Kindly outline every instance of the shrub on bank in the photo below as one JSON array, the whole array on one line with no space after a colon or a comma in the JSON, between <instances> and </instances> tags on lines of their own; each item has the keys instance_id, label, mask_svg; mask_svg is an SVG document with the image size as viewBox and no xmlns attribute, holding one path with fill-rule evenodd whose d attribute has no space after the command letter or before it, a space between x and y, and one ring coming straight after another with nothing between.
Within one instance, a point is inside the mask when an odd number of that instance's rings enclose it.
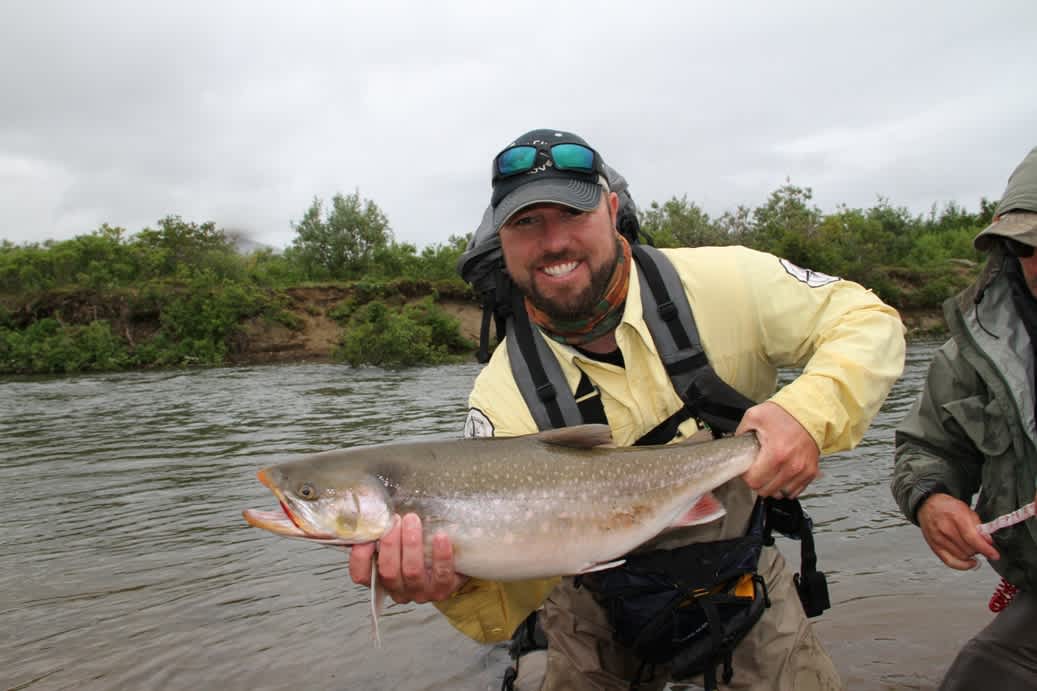
<instances>
[{"instance_id":1,"label":"shrub on bank","mask_svg":"<svg viewBox=\"0 0 1037 691\"><path fill-rule=\"evenodd\" d=\"M366 364L387 367L403 367L427 364L439 364L454 360L458 353L469 352L475 345L460 336L458 321L444 312L428 297L417 304L395 309L380 301L371 301L353 311L339 347L335 353L335 358L347 362L354 367Z\"/></svg>"},{"instance_id":2,"label":"shrub on bank","mask_svg":"<svg viewBox=\"0 0 1037 691\"><path fill-rule=\"evenodd\" d=\"M80 294L64 299L39 299L30 303L34 307L32 317L22 326L17 325L9 310L5 309L0 320L0 373L66 373L117 370L136 367L223 364L243 321L261 314L284 324L299 322L264 291L245 283L225 282L208 273L200 273L185 283L151 282L128 298L124 291L95 291L88 297ZM89 318L90 313L117 315L110 318ZM139 329L136 341L131 332ZM126 309L113 308L119 304Z\"/></svg>"},{"instance_id":3,"label":"shrub on bank","mask_svg":"<svg viewBox=\"0 0 1037 691\"><path fill-rule=\"evenodd\" d=\"M110 323L105 320L95 320L86 325L64 325L52 317L34 322L23 331L0 326L0 372L11 373L46 373L59 374L89 371L107 371L123 369L134 364L134 359L123 341L113 333Z\"/></svg>"}]
</instances>

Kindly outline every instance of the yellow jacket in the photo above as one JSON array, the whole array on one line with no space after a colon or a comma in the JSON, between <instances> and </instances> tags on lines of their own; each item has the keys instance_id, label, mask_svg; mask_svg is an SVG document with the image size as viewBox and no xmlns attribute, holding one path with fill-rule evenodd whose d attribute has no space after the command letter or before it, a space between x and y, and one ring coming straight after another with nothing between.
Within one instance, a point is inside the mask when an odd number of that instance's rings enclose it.
<instances>
[{"instance_id":1,"label":"yellow jacket","mask_svg":"<svg viewBox=\"0 0 1037 691\"><path fill-rule=\"evenodd\" d=\"M742 247L706 247L664 250L683 281L705 352L718 376L753 401L771 400L795 417L814 438L823 454L849 449L859 442L904 365L904 330L897 312L858 284L807 271L775 256ZM582 369L598 387L616 444L629 445L683 406L658 356L644 320L635 263L622 321L615 334L626 367L616 367L584 356L571 347L547 340L574 391ZM526 616L541 603L559 579L501 582L472 579L453 597L436 605L455 627L476 641L491 642L507 639ZM513 378L506 348L499 346L477 379L469 400L469 421L477 417L479 433L509 437L538 431ZM776 392L778 367L803 367L801 375ZM682 436L690 436L698 429L694 419L681 425Z\"/></svg>"}]
</instances>

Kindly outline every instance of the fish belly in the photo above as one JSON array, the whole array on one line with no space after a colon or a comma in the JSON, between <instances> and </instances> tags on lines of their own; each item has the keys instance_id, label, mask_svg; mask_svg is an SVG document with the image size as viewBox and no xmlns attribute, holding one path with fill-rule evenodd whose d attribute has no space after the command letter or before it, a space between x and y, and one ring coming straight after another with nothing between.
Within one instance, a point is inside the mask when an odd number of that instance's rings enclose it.
<instances>
[{"instance_id":1,"label":"fish belly","mask_svg":"<svg viewBox=\"0 0 1037 691\"><path fill-rule=\"evenodd\" d=\"M465 523L449 521L437 525L430 520L429 537L436 531L447 533L454 547L455 567L458 572L478 578L506 581L572 575L591 569L600 564L616 560L657 535L690 507L696 497L655 497L655 501L616 502L605 506L590 506L556 512L543 508L539 510L525 502L515 505L514 511L502 511L498 504L496 513L482 521ZM509 513L515 518L508 520L503 516Z\"/></svg>"}]
</instances>

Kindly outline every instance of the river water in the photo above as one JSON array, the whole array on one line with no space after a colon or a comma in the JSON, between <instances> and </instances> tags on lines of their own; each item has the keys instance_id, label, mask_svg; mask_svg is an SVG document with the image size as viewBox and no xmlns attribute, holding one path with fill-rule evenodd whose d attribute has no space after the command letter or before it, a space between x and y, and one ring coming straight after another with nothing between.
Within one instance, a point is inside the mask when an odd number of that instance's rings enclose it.
<instances>
[{"instance_id":1,"label":"river water","mask_svg":"<svg viewBox=\"0 0 1037 691\"><path fill-rule=\"evenodd\" d=\"M429 605L390 606L382 620L383 650L374 649L370 638L367 591L349 582L344 552L277 537L248 527L239 514L244 507L272 507L271 494L255 480L255 470L292 454L406 438L459 436L468 391L479 369L476 364L396 371L325 364L292 365L0 380L0 689L496 689L507 658L502 646L480 646L460 635ZM833 608L815 622L849 689L933 688L960 644L990 619L984 603L998 580L990 567L964 574L947 569L929 552L917 529L902 519L888 492L893 430L920 390L934 343L911 344L906 369L860 447L822 460L823 476L803 498L815 521L820 568L828 573ZM798 543L780 539L784 552L795 565Z\"/></svg>"}]
</instances>

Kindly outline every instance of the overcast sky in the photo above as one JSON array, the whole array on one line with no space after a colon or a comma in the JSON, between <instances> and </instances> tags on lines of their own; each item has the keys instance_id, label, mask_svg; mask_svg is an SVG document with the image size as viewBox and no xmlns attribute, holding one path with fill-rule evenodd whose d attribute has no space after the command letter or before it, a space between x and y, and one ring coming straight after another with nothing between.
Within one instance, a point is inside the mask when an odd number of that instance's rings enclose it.
<instances>
[{"instance_id":1,"label":"overcast sky","mask_svg":"<svg viewBox=\"0 0 1037 691\"><path fill-rule=\"evenodd\" d=\"M397 240L423 246L474 230L488 201L490 158L516 135L538 127L578 132L627 178L639 206L684 195L715 216L740 204L756 206L786 180L813 188L815 202L827 212L840 203L867 208L880 196L918 213L953 199L975 210L981 197L998 198L1012 169L1037 142L1037 1L815 2L495 2L488 0L393 2L42 1L0 2L0 238L19 243L74 237L108 223L135 232L170 214L247 234L260 242L284 248L311 200L356 191L386 212Z\"/></svg>"}]
</instances>

